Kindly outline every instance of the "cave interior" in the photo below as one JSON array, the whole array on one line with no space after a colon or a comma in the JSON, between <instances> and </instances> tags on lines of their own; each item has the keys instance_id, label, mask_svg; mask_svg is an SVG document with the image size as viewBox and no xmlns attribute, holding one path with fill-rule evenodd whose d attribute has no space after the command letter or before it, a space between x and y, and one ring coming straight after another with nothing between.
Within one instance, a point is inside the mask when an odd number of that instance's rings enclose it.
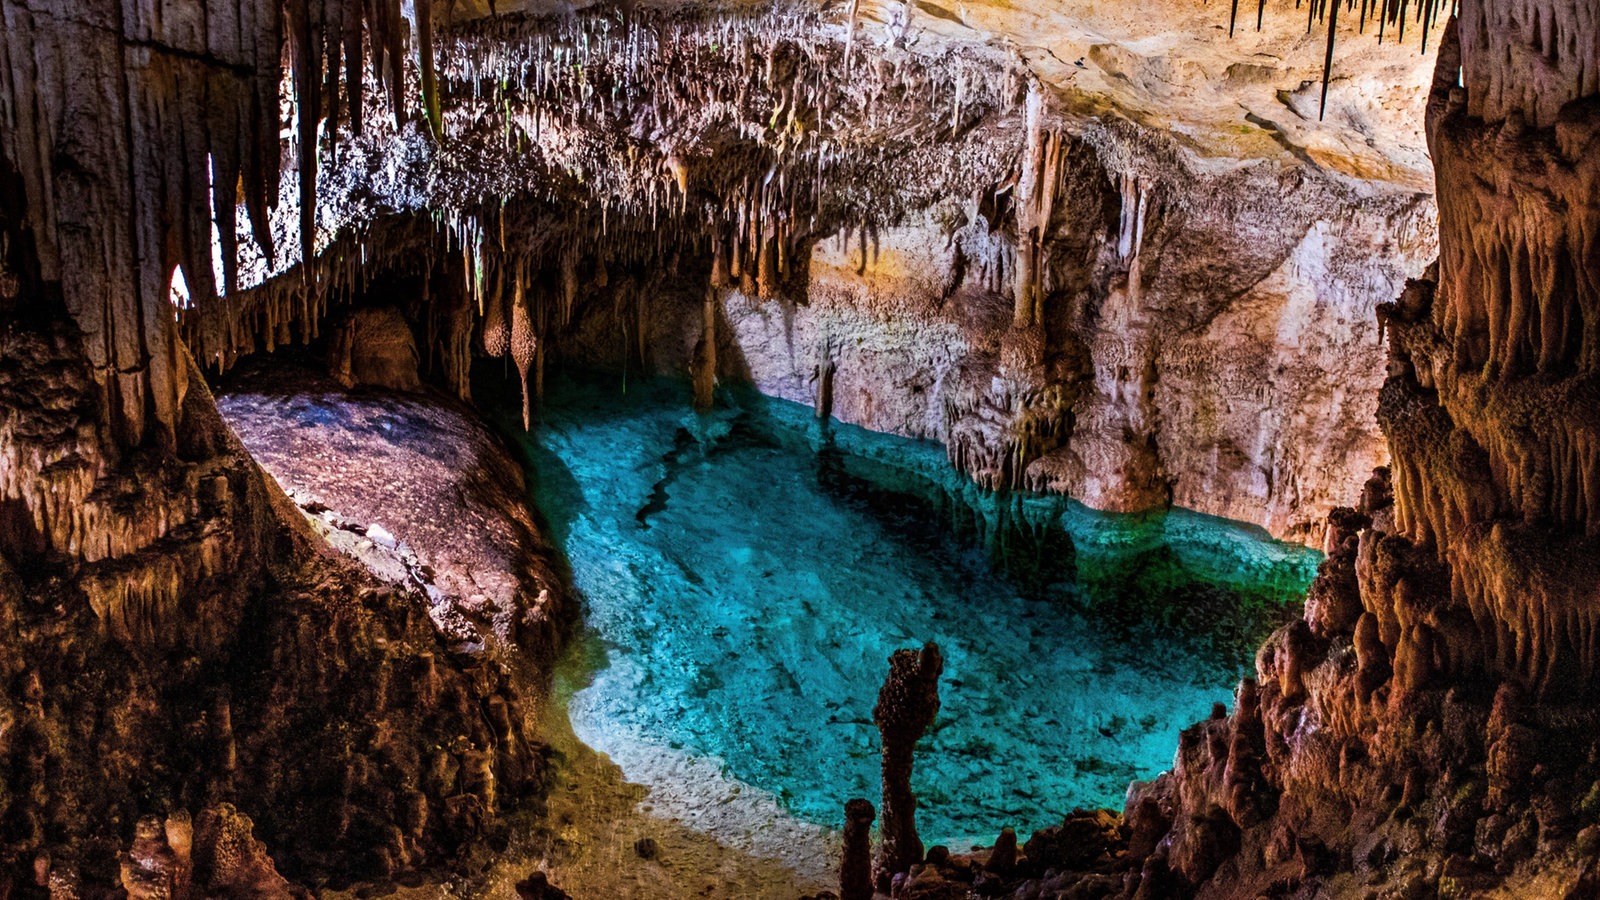
<instances>
[{"instance_id":1,"label":"cave interior","mask_svg":"<svg viewBox=\"0 0 1600 900\"><path fill-rule=\"evenodd\" d=\"M322 0L0 0L0 900L352 897L681 898L1600 898L1600 5L1588 0L1185 0Z\"/></svg>"}]
</instances>

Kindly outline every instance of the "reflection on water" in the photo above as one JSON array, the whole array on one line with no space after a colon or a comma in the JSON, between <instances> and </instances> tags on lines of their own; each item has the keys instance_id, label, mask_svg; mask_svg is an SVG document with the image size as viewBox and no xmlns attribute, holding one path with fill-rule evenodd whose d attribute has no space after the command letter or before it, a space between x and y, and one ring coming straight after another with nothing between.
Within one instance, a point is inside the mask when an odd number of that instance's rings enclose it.
<instances>
[{"instance_id":1,"label":"reflection on water","mask_svg":"<svg viewBox=\"0 0 1600 900\"><path fill-rule=\"evenodd\" d=\"M937 445L815 423L809 409L749 393L727 393L711 416L689 413L688 387L670 380L620 386L600 379L587 383L553 380L541 425L523 441L534 474L536 500L566 552L603 660L571 697L570 712L578 737L616 760L628 777L681 797L683 772L719 766L722 785L707 803L728 804L743 791L814 824L835 826L845 799L878 796L877 739L870 713L892 650L936 640L946 656L942 713L918 757L919 824L928 843L986 840L1007 823L1024 835L1080 804L1120 807L1126 786L1169 767L1179 731L1228 697L1256 642L1304 592L1320 556L1241 525L1181 511L1140 517L1099 514L1059 497L990 494L953 472ZM691 799L676 814L692 820L702 815Z\"/></svg>"}]
</instances>

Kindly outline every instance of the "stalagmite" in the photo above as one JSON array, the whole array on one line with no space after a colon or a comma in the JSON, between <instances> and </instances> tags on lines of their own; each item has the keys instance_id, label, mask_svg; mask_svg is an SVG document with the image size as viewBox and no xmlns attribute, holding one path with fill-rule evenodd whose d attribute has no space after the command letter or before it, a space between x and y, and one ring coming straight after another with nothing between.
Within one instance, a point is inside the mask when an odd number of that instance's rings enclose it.
<instances>
[{"instance_id":1,"label":"stalagmite","mask_svg":"<svg viewBox=\"0 0 1600 900\"><path fill-rule=\"evenodd\" d=\"M845 806L845 823L843 833L843 847L840 870L840 900L873 900L871 845L871 827L876 815L873 805L865 799L857 798L847 802Z\"/></svg>"},{"instance_id":2,"label":"stalagmite","mask_svg":"<svg viewBox=\"0 0 1600 900\"><path fill-rule=\"evenodd\" d=\"M940 708L938 681L943 669L943 659L936 644L928 643L920 650L897 650L890 659L890 671L881 690L872 715L882 738L882 784L883 794L880 842L873 866L873 883L878 892L889 893L895 876L905 872L923 859L924 848L917 831L915 819L916 802L910 783L915 744L932 724Z\"/></svg>"}]
</instances>

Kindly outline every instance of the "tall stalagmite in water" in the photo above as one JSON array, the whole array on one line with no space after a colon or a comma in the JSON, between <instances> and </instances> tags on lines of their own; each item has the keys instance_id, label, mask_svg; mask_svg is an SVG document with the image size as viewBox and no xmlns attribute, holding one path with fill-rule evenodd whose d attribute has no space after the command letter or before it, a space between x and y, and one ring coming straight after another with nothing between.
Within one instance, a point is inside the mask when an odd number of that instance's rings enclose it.
<instances>
[{"instance_id":1,"label":"tall stalagmite in water","mask_svg":"<svg viewBox=\"0 0 1600 900\"><path fill-rule=\"evenodd\" d=\"M920 650L898 650L890 659L891 669L881 690L872 715L882 738L882 812L879 847L873 866L874 887L887 894L895 877L923 859L924 848L915 823L916 800L911 788L914 746L932 724L940 708L938 680L943 670L943 659L937 646L929 642Z\"/></svg>"}]
</instances>

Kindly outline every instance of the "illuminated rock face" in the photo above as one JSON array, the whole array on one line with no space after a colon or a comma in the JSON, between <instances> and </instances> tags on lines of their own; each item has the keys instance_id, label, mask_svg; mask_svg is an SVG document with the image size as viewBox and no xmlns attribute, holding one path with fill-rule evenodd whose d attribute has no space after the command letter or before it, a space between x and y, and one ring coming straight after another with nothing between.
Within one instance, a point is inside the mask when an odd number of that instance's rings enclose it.
<instances>
[{"instance_id":1,"label":"illuminated rock face","mask_svg":"<svg viewBox=\"0 0 1600 900\"><path fill-rule=\"evenodd\" d=\"M957 202L863 242L825 240L814 249L804 307L730 292L721 305L737 369L767 394L814 403L822 369L831 370L831 413L845 422L944 442L954 463L983 485L1062 492L1098 508L1129 512L1169 504L1261 524L1277 534L1320 544L1325 512L1354 492L1387 456L1374 423L1383 354L1372 309L1418 273L1433 250L1430 203L1408 192L1347 189L1329 180L1288 175L1274 162L1210 177L1172 159L1161 176L1136 187L1117 177L1082 143L1065 170L1048 295L1037 327L1017 328L1007 298L992 288L1010 283L1003 240L989 235L972 202ZM949 238L939 222L974 222ZM1247 199L1275 193L1272 204Z\"/></svg>"}]
</instances>

